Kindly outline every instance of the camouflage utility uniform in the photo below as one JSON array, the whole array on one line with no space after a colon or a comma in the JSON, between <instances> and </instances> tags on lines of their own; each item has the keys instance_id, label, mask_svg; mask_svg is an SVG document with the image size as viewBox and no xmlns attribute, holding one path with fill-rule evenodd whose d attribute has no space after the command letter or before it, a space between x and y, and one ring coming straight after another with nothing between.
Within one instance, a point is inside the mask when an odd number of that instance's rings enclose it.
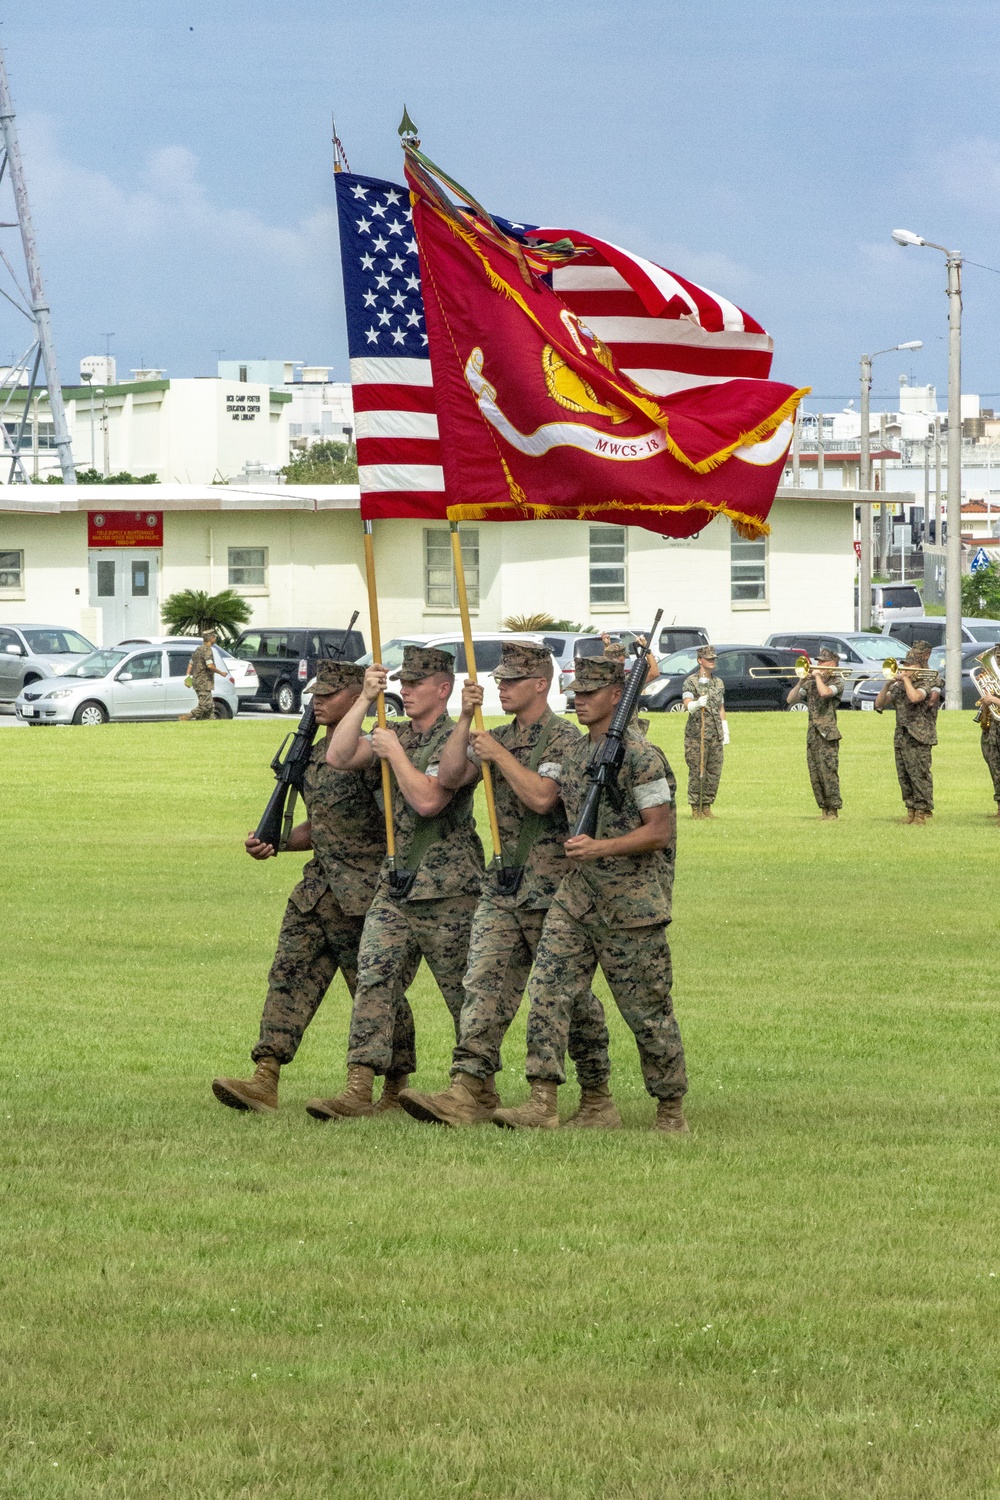
<instances>
[{"instance_id":1,"label":"camouflage utility uniform","mask_svg":"<svg viewBox=\"0 0 1000 1500\"><path fill-rule=\"evenodd\" d=\"M368 773L339 771L327 764L324 738L315 744L305 777L303 795L311 827L313 857L290 896L282 923L257 1043L250 1054L255 1063L268 1056L285 1065L293 1060L304 1033L339 968L353 996L356 989L359 947L365 917L374 895L385 844L383 815L372 794ZM402 974L394 1046L411 1071L414 1042L413 1018L404 992L416 969L415 962Z\"/></svg>"},{"instance_id":2,"label":"camouflage utility uniform","mask_svg":"<svg viewBox=\"0 0 1000 1500\"><path fill-rule=\"evenodd\" d=\"M723 729L721 713L724 707L724 685L717 675L705 680L695 671L684 680L681 696L690 694L696 700L703 696L708 698L708 706L687 715L684 740L685 759L689 774L687 796L689 804L701 808L711 807L717 795L723 764ZM700 775L702 735L701 721L704 716L704 778Z\"/></svg>"},{"instance_id":3,"label":"camouflage utility uniform","mask_svg":"<svg viewBox=\"0 0 1000 1500\"><path fill-rule=\"evenodd\" d=\"M190 717L195 720L214 718L213 680L214 674L212 669L214 665L213 646L207 643L203 643L192 652L189 674L198 699L196 708L192 711Z\"/></svg>"},{"instance_id":4,"label":"camouflage utility uniform","mask_svg":"<svg viewBox=\"0 0 1000 1500\"><path fill-rule=\"evenodd\" d=\"M568 867L562 846L569 833L565 812L559 802L550 813L538 816L535 835L524 857L524 876L515 896L501 895L494 876L488 871L472 925L458 1045L454 1049L452 1075L463 1072L485 1080L501 1070L501 1044L520 1005L548 911ZM568 1048L582 1089L595 1089L610 1079L607 1030L603 1008L588 986L572 997L569 1018ZM522 730L515 720L493 731L494 738L525 766L530 764L540 742L545 740L537 774L559 782L565 754L581 743L580 731L547 709L540 721ZM513 862L527 820L534 820L501 773L493 777L496 814L505 858Z\"/></svg>"},{"instance_id":5,"label":"camouflage utility uniform","mask_svg":"<svg viewBox=\"0 0 1000 1500\"><path fill-rule=\"evenodd\" d=\"M932 747L937 744L936 725L938 703L930 698L933 689L941 687L941 678L935 670L926 669L912 675L913 684L927 691L928 697L916 705L908 698L903 681L899 678L892 682L887 692L887 701L896 711L896 722L894 740L895 764L903 801L907 808L917 813L933 812Z\"/></svg>"},{"instance_id":6,"label":"camouflage utility uniform","mask_svg":"<svg viewBox=\"0 0 1000 1500\"><path fill-rule=\"evenodd\" d=\"M991 774L994 791L994 798L1000 811L1000 724L994 719L992 709L984 704L981 721L981 748L983 757Z\"/></svg>"},{"instance_id":7,"label":"camouflage utility uniform","mask_svg":"<svg viewBox=\"0 0 1000 1500\"><path fill-rule=\"evenodd\" d=\"M565 1081L564 1060L573 1008L585 995L600 964L621 1013L636 1037L647 1092L663 1101L679 1101L687 1089L683 1049L671 999L671 958L664 928L670 919L674 856L673 846L659 852L600 858L572 866L559 885L543 929L529 989L527 1077L532 1080ZM597 837L617 838L641 826L641 810L674 801L675 779L661 751L630 728L618 785L623 799L620 812L603 799ZM569 823L574 824L588 790L587 765L596 747L584 736L564 749L559 784Z\"/></svg>"},{"instance_id":8,"label":"camouflage utility uniform","mask_svg":"<svg viewBox=\"0 0 1000 1500\"><path fill-rule=\"evenodd\" d=\"M436 819L438 836L427 847L408 895L401 899L393 893L387 868L382 870L374 900L366 920L359 952L358 982L352 1013L347 1065L368 1067L378 1075L415 1072L413 1054L401 1058L396 1051L402 976L425 957L452 1016L457 1041L464 994L462 982L466 966L471 926L483 875L483 852L473 817L473 785L459 791ZM411 724L392 725L409 759L428 775L436 775L441 752L454 724L444 712L426 732L418 733ZM424 822L397 790L392 800L397 859L403 867L420 824ZM382 784L378 761L367 772L371 788Z\"/></svg>"},{"instance_id":9,"label":"camouflage utility uniform","mask_svg":"<svg viewBox=\"0 0 1000 1500\"><path fill-rule=\"evenodd\" d=\"M842 683L835 678L829 685L833 690L832 696L826 697L819 692L814 675L810 674L803 682L800 690L808 708L808 724L806 742L807 765L813 792L818 805L823 812L838 811L842 806L838 768L841 733L837 721L837 712L842 692Z\"/></svg>"}]
</instances>

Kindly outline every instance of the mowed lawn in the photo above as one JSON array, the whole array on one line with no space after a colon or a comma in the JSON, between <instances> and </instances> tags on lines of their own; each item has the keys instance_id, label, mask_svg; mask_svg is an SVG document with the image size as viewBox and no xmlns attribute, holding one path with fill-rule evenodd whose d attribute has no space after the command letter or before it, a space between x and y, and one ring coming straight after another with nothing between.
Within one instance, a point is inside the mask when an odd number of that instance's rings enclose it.
<instances>
[{"instance_id":1,"label":"mowed lawn","mask_svg":"<svg viewBox=\"0 0 1000 1500\"><path fill-rule=\"evenodd\" d=\"M1000 1253L997 900L1000 833L971 715L942 715L935 764L938 814L927 828L900 827L890 716L844 714L842 822L818 823L805 772L803 715L736 715L715 823L681 822L674 923L675 995L691 1073L690 1138L653 1137L631 1037L612 1015L614 1085L628 1129L616 1134L435 1131L403 1117L321 1126L304 1116L303 1100L341 1085L349 1004L339 979L282 1083L282 1111L265 1119L222 1109L210 1094L213 1074L247 1071L278 922L300 858L251 864L241 847L272 786L267 764L285 727L272 719L0 734L3 1029L0 1242L0 1496L146 1500L481 1497L485 1500L607 1500L611 1498L1000 1496ZM415 988L422 1085L443 1084L451 1042L444 1004L424 971ZM505 1099L523 1098L523 1011L506 1047ZM680 718L666 715L651 727L684 782Z\"/></svg>"}]
</instances>

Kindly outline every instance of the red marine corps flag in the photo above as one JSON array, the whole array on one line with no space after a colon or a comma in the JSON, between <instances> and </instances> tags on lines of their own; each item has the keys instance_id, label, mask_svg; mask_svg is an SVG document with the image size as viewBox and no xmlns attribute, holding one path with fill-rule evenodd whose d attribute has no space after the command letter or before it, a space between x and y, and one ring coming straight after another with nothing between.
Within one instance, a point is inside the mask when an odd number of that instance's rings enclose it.
<instances>
[{"instance_id":1,"label":"red marine corps flag","mask_svg":"<svg viewBox=\"0 0 1000 1500\"><path fill-rule=\"evenodd\" d=\"M674 538L692 535L721 513L745 536L761 535L783 468L796 407L805 391L767 380L771 343L760 327L731 304L618 248L579 233L502 227L461 190L467 207L455 208L438 184L458 188L404 139L431 363L444 489L426 511L453 520L591 519L640 526ZM740 320L726 355L726 317Z\"/></svg>"}]
</instances>

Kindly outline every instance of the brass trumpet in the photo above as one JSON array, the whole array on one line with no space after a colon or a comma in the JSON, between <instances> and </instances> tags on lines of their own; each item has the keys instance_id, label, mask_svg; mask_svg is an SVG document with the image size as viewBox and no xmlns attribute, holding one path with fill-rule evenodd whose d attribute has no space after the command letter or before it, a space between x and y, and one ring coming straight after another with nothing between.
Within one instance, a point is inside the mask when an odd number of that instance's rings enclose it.
<instances>
[{"instance_id":1,"label":"brass trumpet","mask_svg":"<svg viewBox=\"0 0 1000 1500\"><path fill-rule=\"evenodd\" d=\"M924 672L930 670L926 667L913 664L900 664L896 658L889 656L882 663L882 676L891 681L903 673Z\"/></svg>"},{"instance_id":2,"label":"brass trumpet","mask_svg":"<svg viewBox=\"0 0 1000 1500\"><path fill-rule=\"evenodd\" d=\"M842 680L849 674L843 669L830 664L820 663L812 663L807 655L800 655L796 660L792 669L784 667L751 667L748 674L751 678L794 679L803 680L812 673L824 673Z\"/></svg>"}]
</instances>

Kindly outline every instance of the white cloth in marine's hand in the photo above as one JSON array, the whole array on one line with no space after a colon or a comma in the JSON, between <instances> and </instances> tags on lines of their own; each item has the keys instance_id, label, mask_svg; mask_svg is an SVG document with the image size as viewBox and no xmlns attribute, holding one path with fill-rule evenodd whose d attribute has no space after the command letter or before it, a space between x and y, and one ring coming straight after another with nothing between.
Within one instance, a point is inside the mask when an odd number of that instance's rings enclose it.
<instances>
[{"instance_id":1,"label":"white cloth in marine's hand","mask_svg":"<svg viewBox=\"0 0 1000 1500\"><path fill-rule=\"evenodd\" d=\"M729 744L730 738L728 720L724 720L722 723L722 743L724 746Z\"/></svg>"}]
</instances>

